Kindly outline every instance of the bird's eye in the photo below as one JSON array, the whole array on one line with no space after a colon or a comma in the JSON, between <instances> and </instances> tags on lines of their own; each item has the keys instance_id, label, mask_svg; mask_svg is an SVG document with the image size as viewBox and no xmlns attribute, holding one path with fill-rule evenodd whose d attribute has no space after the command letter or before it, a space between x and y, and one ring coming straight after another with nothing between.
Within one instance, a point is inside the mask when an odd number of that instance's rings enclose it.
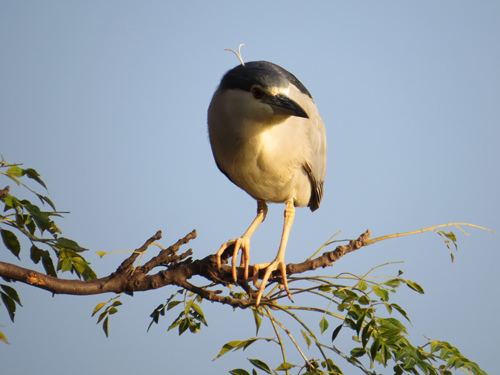
<instances>
[{"instance_id":1,"label":"bird's eye","mask_svg":"<svg viewBox=\"0 0 500 375\"><path fill-rule=\"evenodd\" d=\"M259 99L263 97L264 96L264 92L260 89L258 88L254 88L252 89L252 93L254 97L254 98Z\"/></svg>"}]
</instances>

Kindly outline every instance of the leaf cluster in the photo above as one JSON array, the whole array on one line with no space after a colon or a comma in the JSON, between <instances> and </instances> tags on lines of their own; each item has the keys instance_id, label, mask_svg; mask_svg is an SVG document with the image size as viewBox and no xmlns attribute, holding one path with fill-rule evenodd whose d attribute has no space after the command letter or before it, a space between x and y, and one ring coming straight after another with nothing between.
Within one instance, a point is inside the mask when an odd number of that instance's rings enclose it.
<instances>
[{"instance_id":1,"label":"leaf cluster","mask_svg":"<svg viewBox=\"0 0 500 375\"><path fill-rule=\"evenodd\" d=\"M12 181L19 187L27 190L38 198L42 205L47 205L50 210L44 210L38 205L27 199L22 199L10 194L10 186L0 190L0 199L4 204L4 210L0 215L0 234L4 245L16 258L21 259L21 242L18 237L19 234L28 240L30 251L30 259L35 264L41 263L47 275L57 278L57 271L64 272L68 271L85 280L96 279L96 275L81 253L86 250L73 240L60 236L61 232L53 219L61 216L61 212L57 211L53 202L46 196L39 193L24 183L23 179L27 178L46 188L45 184L37 171L31 168L22 169L20 165L7 163L2 159L0 163L0 175ZM11 320L14 320L16 304L21 305L16 291L11 287L3 286L2 301L8 312ZM0 338L4 336L0 334Z\"/></svg>"},{"instance_id":2,"label":"leaf cluster","mask_svg":"<svg viewBox=\"0 0 500 375\"><path fill-rule=\"evenodd\" d=\"M307 278L290 278L289 283L303 282L310 284L293 289L295 294L304 293L328 301L328 307L324 309L302 306L290 306L270 304L254 310L258 315L268 319L276 333L274 338L253 337L245 340L233 341L225 344L216 358L231 351L244 350L257 341L262 340L279 345L283 360L274 368L260 359L248 359L253 367L250 373L287 374L294 373L308 375L343 374L343 364L348 363L366 374L374 375L378 373L375 368L391 366L394 374L415 374L438 375L451 374L453 369L462 369L471 374L485 375L478 365L461 355L457 348L448 343L436 340L429 340L422 345L416 346L409 341L406 327L401 320L410 323L410 319L403 308L389 300L402 284L423 295L423 287L412 281L404 279L400 270L398 275L383 281L376 277L349 275L340 275L334 278L318 276ZM291 364L286 360L285 345L282 337L283 331L304 360L304 364ZM305 356L306 349L293 338L293 330L299 329L308 352L314 349L321 356L318 358ZM318 324L319 334L309 325L303 319L306 312L313 314L321 314ZM294 329L285 325L278 318L277 314L291 316L299 326ZM342 348L348 346L347 333L351 332L351 348L346 351L338 348L337 341ZM238 375L250 375L249 371L239 368L229 373ZM338 322L330 332L330 324L333 320ZM350 281L347 284L338 281ZM301 318L296 312L302 312ZM257 331L260 326L260 321L257 326Z\"/></svg>"},{"instance_id":3,"label":"leaf cluster","mask_svg":"<svg viewBox=\"0 0 500 375\"><path fill-rule=\"evenodd\" d=\"M7 309L10 318L13 323L14 321L16 309L16 305L22 306L21 301L17 292L14 288L4 284L0 284L0 296L3 302ZM0 332L0 340L7 343L6 337Z\"/></svg>"},{"instance_id":4,"label":"leaf cluster","mask_svg":"<svg viewBox=\"0 0 500 375\"><path fill-rule=\"evenodd\" d=\"M180 289L176 293L172 294L164 304L160 304L150 315L152 320L148 327L148 332L153 323L158 324L161 316L165 316L166 312L173 309L178 306L182 307L181 311L168 328L169 331L177 327L179 336L186 332L188 330L192 333L197 333L201 328L201 324L208 326L203 312L200 305L203 300L200 296L186 290ZM175 299L179 296L183 296L183 299Z\"/></svg>"},{"instance_id":5,"label":"leaf cluster","mask_svg":"<svg viewBox=\"0 0 500 375\"><path fill-rule=\"evenodd\" d=\"M122 302L117 299L122 295L113 298L106 302L102 302L97 305L94 309L92 316L96 315L102 308L106 306L104 310L99 316L97 323L98 325L102 320L103 324L102 327L106 337L109 337L109 320L110 316L116 314L118 311L118 307L122 305Z\"/></svg>"}]
</instances>

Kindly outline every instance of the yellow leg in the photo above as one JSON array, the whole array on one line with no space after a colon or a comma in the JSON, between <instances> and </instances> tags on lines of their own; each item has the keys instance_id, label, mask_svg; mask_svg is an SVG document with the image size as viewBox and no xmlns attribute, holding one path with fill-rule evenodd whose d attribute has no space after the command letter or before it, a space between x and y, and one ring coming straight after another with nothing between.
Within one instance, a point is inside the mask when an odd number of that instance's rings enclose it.
<instances>
[{"instance_id":1,"label":"yellow leg","mask_svg":"<svg viewBox=\"0 0 500 375\"><path fill-rule=\"evenodd\" d=\"M284 214L284 226L280 246L276 258L270 263L263 263L254 265L253 270L253 281L255 286L259 288L256 300L256 305L259 305L267 283L272 272L276 270L280 270L282 277L282 282L285 290L289 298L293 301L288 286L286 272L286 267L284 259L288 239L295 215L295 208L292 199L286 202L286 208ZM260 286L258 280L259 271L264 268L266 269Z\"/></svg>"},{"instance_id":2,"label":"yellow leg","mask_svg":"<svg viewBox=\"0 0 500 375\"><path fill-rule=\"evenodd\" d=\"M268 211L268 208L266 202L262 200L257 200L257 215L247 230L241 237L234 240L230 240L221 246L216 255L217 257L217 264L220 269L221 265L221 257L226 248L234 244L234 251L232 259L232 272L233 280L237 281L236 263L239 250L241 249L242 253L240 267L244 267L244 280L248 279L248 270L250 258L249 254L250 244L250 238L260 224L264 221Z\"/></svg>"}]
</instances>

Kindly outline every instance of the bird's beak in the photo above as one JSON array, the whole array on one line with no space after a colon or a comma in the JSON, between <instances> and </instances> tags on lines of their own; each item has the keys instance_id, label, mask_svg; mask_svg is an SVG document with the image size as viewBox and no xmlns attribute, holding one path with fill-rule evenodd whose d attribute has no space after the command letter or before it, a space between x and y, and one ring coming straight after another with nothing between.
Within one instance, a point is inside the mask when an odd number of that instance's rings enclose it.
<instances>
[{"instance_id":1,"label":"bird's beak","mask_svg":"<svg viewBox=\"0 0 500 375\"><path fill-rule=\"evenodd\" d=\"M275 114L280 114L299 117L305 118L309 118L307 114L301 106L291 99L286 96L281 94L278 94L274 96L266 96L263 98L263 102L269 105L273 108Z\"/></svg>"}]
</instances>

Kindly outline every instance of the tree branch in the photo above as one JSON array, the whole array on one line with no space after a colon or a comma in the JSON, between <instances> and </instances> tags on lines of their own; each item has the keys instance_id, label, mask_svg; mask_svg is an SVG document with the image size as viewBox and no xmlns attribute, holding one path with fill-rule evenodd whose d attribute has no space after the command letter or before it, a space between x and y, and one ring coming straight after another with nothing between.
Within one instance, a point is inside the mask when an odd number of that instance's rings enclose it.
<instances>
[{"instance_id":1,"label":"tree branch","mask_svg":"<svg viewBox=\"0 0 500 375\"><path fill-rule=\"evenodd\" d=\"M0 262L0 276L7 279L21 282L58 294L85 295L108 293L124 293L132 294L136 291L144 291L160 288L169 285L175 285L193 292L208 300L238 307L247 307L254 302L246 299L237 299L222 295L220 290L214 291L206 288L195 286L187 281L195 275L201 276L215 284L224 286L233 283L232 278L231 267L226 265L217 268L216 258L214 254L198 260L191 260L192 248L181 254L178 254L181 247L197 237L194 230L167 248L162 250L142 266L134 267L134 263L139 255L145 252L150 245L161 238L161 230L149 239L129 257L122 262L115 272L105 277L89 281L61 279L8 263ZM357 240L351 240L348 245L341 246L314 259L297 264L287 264L287 274L297 274L323 267L330 266L343 256L370 243L370 231L366 230ZM243 269L238 267L238 277L243 277ZM148 274L159 267L165 268L153 274ZM241 280L243 286L247 283ZM231 247L228 253L232 253Z\"/></svg>"}]
</instances>

